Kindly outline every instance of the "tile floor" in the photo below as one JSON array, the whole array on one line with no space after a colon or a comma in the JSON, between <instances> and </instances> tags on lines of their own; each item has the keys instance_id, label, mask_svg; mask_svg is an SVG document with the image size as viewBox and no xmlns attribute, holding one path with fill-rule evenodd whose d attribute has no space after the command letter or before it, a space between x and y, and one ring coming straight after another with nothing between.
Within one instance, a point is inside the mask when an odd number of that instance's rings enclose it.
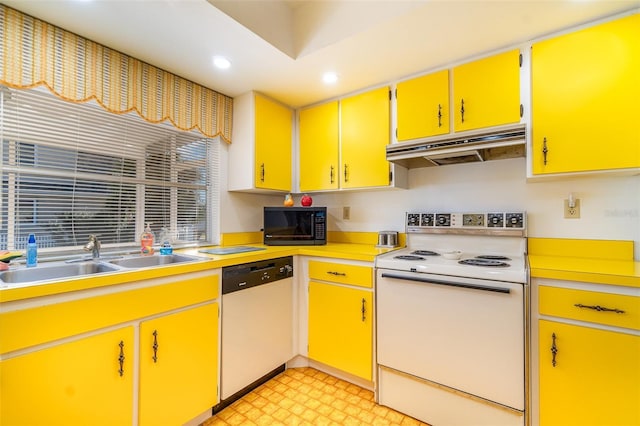
<instances>
[{"instance_id":1,"label":"tile floor","mask_svg":"<svg viewBox=\"0 0 640 426\"><path fill-rule=\"evenodd\" d=\"M393 410L375 403L373 392L336 378L312 368L293 368L286 371L264 384L204 422L201 426L254 425L302 425L317 426L374 425L429 426Z\"/></svg>"}]
</instances>

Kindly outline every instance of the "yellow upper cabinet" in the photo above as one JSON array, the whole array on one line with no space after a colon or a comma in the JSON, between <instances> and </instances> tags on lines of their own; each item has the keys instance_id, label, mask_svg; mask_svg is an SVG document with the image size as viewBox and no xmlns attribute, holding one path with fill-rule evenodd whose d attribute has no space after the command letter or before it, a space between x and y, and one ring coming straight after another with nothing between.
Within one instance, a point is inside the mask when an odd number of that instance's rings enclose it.
<instances>
[{"instance_id":1,"label":"yellow upper cabinet","mask_svg":"<svg viewBox=\"0 0 640 426\"><path fill-rule=\"evenodd\" d=\"M339 189L396 186L401 187L407 184L391 177L392 166L386 159L386 147L390 140L390 110L389 87L384 87L350 97L303 109L299 112L299 137L300 157L299 186L301 192Z\"/></svg>"},{"instance_id":2,"label":"yellow upper cabinet","mask_svg":"<svg viewBox=\"0 0 640 426\"><path fill-rule=\"evenodd\" d=\"M255 137L256 155L255 165L256 169L255 178L255 187L260 188L287 191L291 189L292 165L292 112L289 108L259 95L255 95L255 123L256 133Z\"/></svg>"},{"instance_id":3,"label":"yellow upper cabinet","mask_svg":"<svg viewBox=\"0 0 640 426\"><path fill-rule=\"evenodd\" d=\"M449 122L449 69L441 71L398 83L396 89L397 129L397 141L404 141L449 133L450 129Z\"/></svg>"},{"instance_id":4,"label":"yellow upper cabinet","mask_svg":"<svg viewBox=\"0 0 640 426\"><path fill-rule=\"evenodd\" d=\"M341 100L340 116L341 120L341 153L340 184L342 188L358 188L382 186L390 186L390 165L386 158L386 147L390 140L390 94L388 86L377 89L350 97Z\"/></svg>"},{"instance_id":5,"label":"yellow upper cabinet","mask_svg":"<svg viewBox=\"0 0 640 426\"><path fill-rule=\"evenodd\" d=\"M338 189L339 185L339 108L338 101L331 102L301 110L299 117L299 127L300 169L299 174L300 190L304 192L321 190Z\"/></svg>"},{"instance_id":6,"label":"yellow upper cabinet","mask_svg":"<svg viewBox=\"0 0 640 426\"><path fill-rule=\"evenodd\" d=\"M640 167L640 128L638 124L638 102L640 95L640 14L635 14L532 44L532 173L539 174L623 169Z\"/></svg>"},{"instance_id":7,"label":"yellow upper cabinet","mask_svg":"<svg viewBox=\"0 0 640 426\"><path fill-rule=\"evenodd\" d=\"M289 108L260 94L249 92L234 99L234 106L232 143L229 148L229 164L228 183L230 191L247 191L252 192L271 191L290 192L292 184L292 155L293 111Z\"/></svg>"},{"instance_id":8,"label":"yellow upper cabinet","mask_svg":"<svg viewBox=\"0 0 640 426\"><path fill-rule=\"evenodd\" d=\"M520 86L520 79L521 57L519 50L513 50L457 66L452 70L454 114L454 128L456 132L507 124L518 123L521 117Z\"/></svg>"}]
</instances>

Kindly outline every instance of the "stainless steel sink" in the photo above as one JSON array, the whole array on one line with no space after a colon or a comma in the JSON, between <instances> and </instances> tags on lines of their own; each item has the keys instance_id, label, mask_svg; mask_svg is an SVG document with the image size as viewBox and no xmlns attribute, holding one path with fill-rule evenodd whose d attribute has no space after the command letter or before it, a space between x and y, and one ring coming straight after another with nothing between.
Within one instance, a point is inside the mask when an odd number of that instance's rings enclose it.
<instances>
[{"instance_id":1,"label":"stainless steel sink","mask_svg":"<svg viewBox=\"0 0 640 426\"><path fill-rule=\"evenodd\" d=\"M118 259L109 261L109 263L126 268L140 268L165 265L188 262L200 261L205 259L199 257L193 256L174 254L169 255L156 255L140 256Z\"/></svg>"},{"instance_id":2,"label":"stainless steel sink","mask_svg":"<svg viewBox=\"0 0 640 426\"><path fill-rule=\"evenodd\" d=\"M66 278L70 278L101 273L121 270L122 269L112 264L92 262L88 262L50 266L40 266L33 268L29 268L5 271L0 273L0 280L5 283L18 283L33 282Z\"/></svg>"}]
</instances>

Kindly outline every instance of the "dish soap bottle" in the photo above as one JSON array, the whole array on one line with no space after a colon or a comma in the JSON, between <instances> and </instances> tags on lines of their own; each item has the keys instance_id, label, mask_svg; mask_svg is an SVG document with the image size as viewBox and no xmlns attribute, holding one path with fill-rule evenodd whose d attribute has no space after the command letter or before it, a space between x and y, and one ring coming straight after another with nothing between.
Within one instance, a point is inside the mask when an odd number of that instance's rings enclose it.
<instances>
[{"instance_id":1,"label":"dish soap bottle","mask_svg":"<svg viewBox=\"0 0 640 426\"><path fill-rule=\"evenodd\" d=\"M26 253L26 267L33 267L37 266L37 246L36 239L34 234L29 234L28 239Z\"/></svg>"},{"instance_id":2,"label":"dish soap bottle","mask_svg":"<svg viewBox=\"0 0 640 426\"><path fill-rule=\"evenodd\" d=\"M147 223L144 231L141 236L141 254L146 255L150 255L154 253L153 245L155 237L150 227L151 223Z\"/></svg>"}]
</instances>

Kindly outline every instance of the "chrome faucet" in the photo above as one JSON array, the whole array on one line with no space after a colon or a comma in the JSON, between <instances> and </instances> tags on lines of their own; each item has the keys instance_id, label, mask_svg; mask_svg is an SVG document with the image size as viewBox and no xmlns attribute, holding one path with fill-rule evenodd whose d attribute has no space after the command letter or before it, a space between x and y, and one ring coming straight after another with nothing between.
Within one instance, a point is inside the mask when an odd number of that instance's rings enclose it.
<instances>
[{"instance_id":1,"label":"chrome faucet","mask_svg":"<svg viewBox=\"0 0 640 426\"><path fill-rule=\"evenodd\" d=\"M92 234L90 235L89 236L89 240L85 245L84 247L83 247L85 251L91 251L92 253L92 258L97 260L100 256L100 248L101 244L96 235Z\"/></svg>"}]
</instances>

